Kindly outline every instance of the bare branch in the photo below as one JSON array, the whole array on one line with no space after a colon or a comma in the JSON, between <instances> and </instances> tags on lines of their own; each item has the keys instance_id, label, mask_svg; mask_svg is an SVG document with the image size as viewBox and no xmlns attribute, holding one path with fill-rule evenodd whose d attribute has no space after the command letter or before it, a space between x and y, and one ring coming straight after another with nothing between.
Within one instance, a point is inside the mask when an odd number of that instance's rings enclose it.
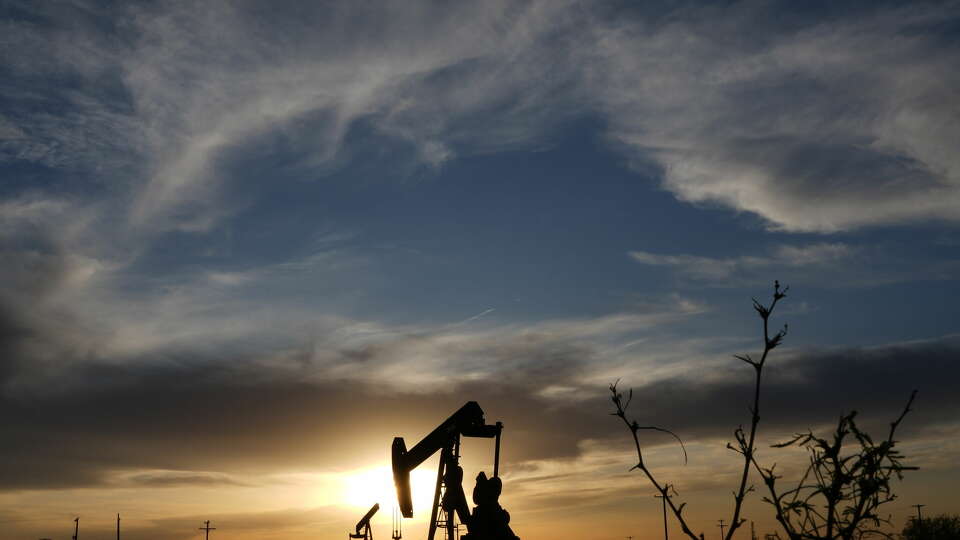
<instances>
[{"instance_id":1,"label":"bare branch","mask_svg":"<svg viewBox=\"0 0 960 540\"><path fill-rule=\"evenodd\" d=\"M638 470L642 471L657 491L661 494L680 525L683 532L692 540L699 540L686 523L682 513L686 503L676 505L669 494L671 490L676 491L671 484L660 484L644 462L639 436L639 432L643 430L653 430L668 433L676 438L680 444L683 451L685 463L687 462L687 453L682 441L677 435L670 431L656 426L641 426L634 420L630 420L627 416L626 408L629 404L632 397L632 389L626 402L623 395L617 388L619 380L610 385L611 399L616 409L612 414L620 418L630 431L635 444L638 461L630 470Z\"/></svg>"},{"instance_id":2,"label":"bare branch","mask_svg":"<svg viewBox=\"0 0 960 540\"><path fill-rule=\"evenodd\" d=\"M654 426L634 426L640 430L653 430L669 434L677 440L681 447L683 453L684 459L684 465L688 464L688 455L683 442L681 438L671 431L666 429Z\"/></svg>"},{"instance_id":3,"label":"bare branch","mask_svg":"<svg viewBox=\"0 0 960 540\"><path fill-rule=\"evenodd\" d=\"M858 427L856 410L840 416L835 429L828 437L820 437L811 431L797 434L771 448L802 447L808 452L808 463L798 481L784 488L778 482L784 477L776 473L776 463L768 468L762 467L757 459L755 446L760 418L760 392L764 367L771 351L782 344L788 332L787 324L771 335L769 329L770 319L779 301L785 298L788 289L775 280L771 302L765 305L753 298L753 308L761 318L763 351L757 359L747 353L733 357L754 367L753 401L748 407L751 419L748 429L741 425L733 431L734 442L728 442L726 447L743 457L743 468L737 489L733 491L734 505L730 526L721 540L730 540L746 520L740 515L746 495L756 490L756 486L748 482L751 468L758 474L767 493L762 500L773 507L776 519L790 540L824 540L828 539L857 540L871 535L891 537L877 528L889 522L889 516L883 517L878 509L896 499L891 487L891 478L901 479L904 471L916 469L903 463L894 438L897 429L910 409L917 394L914 390L900 415L891 423L887 437L879 442ZM633 398L632 389L625 395L617 390L618 381L610 385L611 399L617 409L611 415L620 417L633 436L638 461L630 470L639 469L665 499L685 535L692 540L698 540L682 516L686 503L677 504L668 496L671 491L678 496L672 484L661 484L644 461L640 441L640 432L650 430L668 433L679 442L687 464L687 452L683 441L672 431L656 426L643 426L628 417L626 411Z\"/></svg>"},{"instance_id":4,"label":"bare branch","mask_svg":"<svg viewBox=\"0 0 960 540\"><path fill-rule=\"evenodd\" d=\"M768 331L769 319L779 301L785 297L788 287L782 289L778 280L774 282L773 297L768 307L753 299L753 306L760 316L763 322L763 337L764 349L759 361L748 361L755 369L755 378L753 402L751 409L751 423L748 437L744 435L742 428L738 428L735 433L744 461L738 490L734 494L734 508L730 526L723 540L730 540L742 523L740 516L743 502L749 491L747 487L751 464L754 458L756 434L760 418L760 391L763 369L770 351L780 345L787 332L786 325L771 338Z\"/></svg>"}]
</instances>

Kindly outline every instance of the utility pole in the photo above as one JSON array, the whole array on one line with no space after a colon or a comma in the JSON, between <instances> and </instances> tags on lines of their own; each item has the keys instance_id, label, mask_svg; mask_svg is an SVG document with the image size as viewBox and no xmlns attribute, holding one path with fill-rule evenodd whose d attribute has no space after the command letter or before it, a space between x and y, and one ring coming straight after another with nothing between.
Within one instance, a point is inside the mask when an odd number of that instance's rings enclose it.
<instances>
[{"instance_id":1,"label":"utility pole","mask_svg":"<svg viewBox=\"0 0 960 540\"><path fill-rule=\"evenodd\" d=\"M718 520L719 524L721 539L722 540L724 540L724 531L723 533L724 526L723 519L719 519L721 520Z\"/></svg>"},{"instance_id":2,"label":"utility pole","mask_svg":"<svg viewBox=\"0 0 960 540\"><path fill-rule=\"evenodd\" d=\"M921 508L927 505L924 504L916 504L911 506L917 508L917 516L918 524L922 524L922 521Z\"/></svg>"},{"instance_id":3,"label":"utility pole","mask_svg":"<svg viewBox=\"0 0 960 540\"><path fill-rule=\"evenodd\" d=\"M117 540L120 540L120 515L118 512L117 516L116 531L116 536Z\"/></svg>"},{"instance_id":4,"label":"utility pole","mask_svg":"<svg viewBox=\"0 0 960 540\"><path fill-rule=\"evenodd\" d=\"M631 540L635 537L631 536L626 536L625 538L629 539L627 540Z\"/></svg>"},{"instance_id":5,"label":"utility pole","mask_svg":"<svg viewBox=\"0 0 960 540\"><path fill-rule=\"evenodd\" d=\"M204 530L206 533L206 537L205 535L206 540L209 540L209 532L212 530L216 530L216 528L214 527L210 527L210 520L207 520L203 523L205 523L205 527L198 528L198 530Z\"/></svg>"},{"instance_id":6,"label":"utility pole","mask_svg":"<svg viewBox=\"0 0 960 540\"><path fill-rule=\"evenodd\" d=\"M758 540L756 535L755 532L754 523L751 519L751 540Z\"/></svg>"},{"instance_id":7,"label":"utility pole","mask_svg":"<svg viewBox=\"0 0 960 540\"><path fill-rule=\"evenodd\" d=\"M917 509L917 530L921 537L923 537L922 528L922 519L921 508L927 505L923 504L917 504L911 505Z\"/></svg>"},{"instance_id":8,"label":"utility pole","mask_svg":"<svg viewBox=\"0 0 960 540\"><path fill-rule=\"evenodd\" d=\"M654 497L662 499L663 512L664 532L664 540L668 540L668 533L667 518L666 507L667 499L671 498L672 496L668 494L655 494Z\"/></svg>"},{"instance_id":9,"label":"utility pole","mask_svg":"<svg viewBox=\"0 0 960 540\"><path fill-rule=\"evenodd\" d=\"M79 517L78 516L74 521L75 521L75 533L72 538L74 540L78 540L79 519Z\"/></svg>"}]
</instances>

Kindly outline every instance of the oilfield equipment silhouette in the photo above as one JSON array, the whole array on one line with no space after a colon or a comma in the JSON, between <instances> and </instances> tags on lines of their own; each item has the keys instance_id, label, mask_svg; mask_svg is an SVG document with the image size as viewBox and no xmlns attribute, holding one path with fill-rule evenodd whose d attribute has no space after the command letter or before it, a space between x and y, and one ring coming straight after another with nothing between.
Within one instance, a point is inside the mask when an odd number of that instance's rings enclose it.
<instances>
[{"instance_id":1,"label":"oilfield equipment silhouette","mask_svg":"<svg viewBox=\"0 0 960 540\"><path fill-rule=\"evenodd\" d=\"M379 503L375 503L356 525L355 529L355 533L350 533L348 538L353 539L373 540L372 530L370 526L370 519L376 514L380 507Z\"/></svg>"},{"instance_id":2,"label":"oilfield equipment silhouette","mask_svg":"<svg viewBox=\"0 0 960 540\"><path fill-rule=\"evenodd\" d=\"M499 475L500 446L503 427L502 423L487 424L482 410L476 402L469 401L438 426L408 451L403 437L394 437L391 448L392 472L396 489L398 508L394 509L391 534L391 540L402 540L402 518L413 518L413 503L410 479L411 472L436 453L440 454L429 525L428 540L437 540L437 529L444 529L444 540L519 540L510 527L510 514L498 504L503 485ZM471 513L463 487L463 471L460 464L461 437L494 439L493 472L489 479L483 471L477 475L472 497L475 505ZM348 532L348 539L373 540L370 520L378 511L381 504L375 503L357 523L354 532ZM199 529L208 540L211 532L217 529L207 519ZM74 521L73 540L79 540L79 516ZM120 514L116 516L116 535L120 539ZM460 535L461 527L466 527L467 533Z\"/></svg>"},{"instance_id":3,"label":"oilfield equipment silhouette","mask_svg":"<svg viewBox=\"0 0 960 540\"><path fill-rule=\"evenodd\" d=\"M437 529L445 530L445 540L520 540L509 527L510 515L498 502L502 487L499 472L500 445L503 426L501 422L486 424L483 411L475 401L469 401L408 451L403 437L394 438L391 449L393 474L400 514L394 520L391 539L396 540L402 538L400 520L413 517L413 508L410 473L439 451L440 457L429 524L428 540L436 540ZM472 496L475 506L471 513L462 485L463 471L459 464L461 437L491 438L495 440L493 474L489 479L483 471L478 474ZM350 533L350 538L372 538L368 521L380 506L376 504L357 525L356 535ZM469 531L462 536L458 535L461 523Z\"/></svg>"},{"instance_id":4,"label":"oilfield equipment silhouette","mask_svg":"<svg viewBox=\"0 0 960 540\"><path fill-rule=\"evenodd\" d=\"M395 506L392 510L391 533L391 540L402 540L402 517L399 513L399 509Z\"/></svg>"}]
</instances>

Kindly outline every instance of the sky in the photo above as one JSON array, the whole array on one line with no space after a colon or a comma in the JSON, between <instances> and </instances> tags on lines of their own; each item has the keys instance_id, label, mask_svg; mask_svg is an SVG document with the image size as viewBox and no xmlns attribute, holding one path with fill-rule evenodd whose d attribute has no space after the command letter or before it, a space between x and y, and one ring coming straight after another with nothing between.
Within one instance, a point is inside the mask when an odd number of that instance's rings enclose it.
<instances>
[{"instance_id":1,"label":"sky","mask_svg":"<svg viewBox=\"0 0 960 540\"><path fill-rule=\"evenodd\" d=\"M502 502L520 538L654 540L664 532L660 504L638 471L630 433L610 414L609 384L635 391L630 413L641 423L669 428L686 443L687 463L669 435L642 433L645 458L658 477L675 485L692 529L718 539L717 519L730 519L739 461L725 446L737 425L749 423L752 370L731 356L762 350L761 326L750 299L769 300L775 279L791 287L772 319L790 330L764 370L758 459L796 476L805 455L769 445L809 429L822 434L851 409L877 435L898 415L914 388L919 394L897 437L912 470L894 487L900 498L884 507L898 532L922 503L924 515L957 512L960 475L960 306L960 5L956 2L642 2L547 0L463 2L30 2L0 1L0 538L69 538L79 515L81 538L109 538L119 512L125 539L199 539L204 520L211 520L211 539L342 538L375 501L383 508L372 521L377 538L391 534L390 443L398 435L412 445L467 401L478 401L488 422L503 421ZM424 537L436 459L414 471L414 519L404 521L404 538ZM463 458L468 494L476 472L493 468L490 440L465 440ZM744 511L759 535L776 530L772 509L751 492Z\"/></svg>"}]
</instances>

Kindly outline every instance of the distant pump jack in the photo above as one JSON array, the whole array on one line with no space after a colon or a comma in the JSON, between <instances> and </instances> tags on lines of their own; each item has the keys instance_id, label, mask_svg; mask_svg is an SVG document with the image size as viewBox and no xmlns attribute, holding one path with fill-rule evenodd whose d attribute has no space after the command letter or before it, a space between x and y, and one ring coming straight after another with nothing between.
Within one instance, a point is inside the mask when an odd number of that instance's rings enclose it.
<instances>
[{"instance_id":1,"label":"distant pump jack","mask_svg":"<svg viewBox=\"0 0 960 540\"><path fill-rule=\"evenodd\" d=\"M372 530L370 526L370 519L376 514L379 509L379 504L375 503L355 526L355 533L348 533L348 539L354 539L373 540Z\"/></svg>"}]
</instances>

